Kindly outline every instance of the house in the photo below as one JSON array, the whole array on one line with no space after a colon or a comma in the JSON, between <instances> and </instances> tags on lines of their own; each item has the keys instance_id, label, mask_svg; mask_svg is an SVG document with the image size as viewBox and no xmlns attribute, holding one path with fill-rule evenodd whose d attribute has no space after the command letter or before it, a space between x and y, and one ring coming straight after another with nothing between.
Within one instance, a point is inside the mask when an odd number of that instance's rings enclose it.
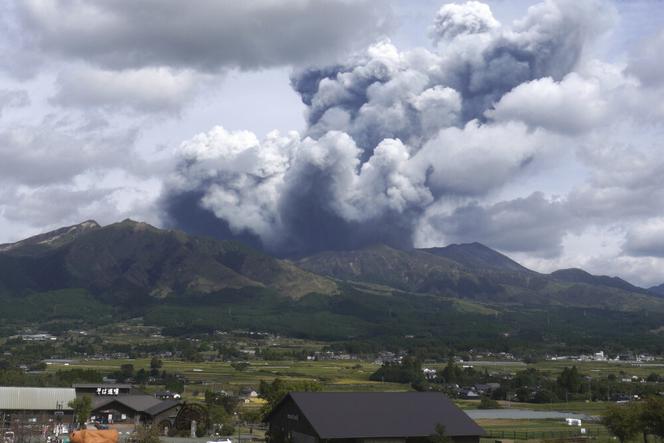
<instances>
[{"instance_id":1,"label":"house","mask_svg":"<svg viewBox=\"0 0 664 443\"><path fill-rule=\"evenodd\" d=\"M240 388L238 397L246 403L250 401L250 400L258 397L258 392L251 387L247 386Z\"/></svg>"},{"instance_id":2,"label":"house","mask_svg":"<svg viewBox=\"0 0 664 443\"><path fill-rule=\"evenodd\" d=\"M162 429L167 427L171 428L181 405L180 400L160 400L151 395L143 394L136 395L121 395L110 397L98 397L93 399L92 420L98 422L106 424L120 423L139 424L156 424Z\"/></svg>"},{"instance_id":3,"label":"house","mask_svg":"<svg viewBox=\"0 0 664 443\"><path fill-rule=\"evenodd\" d=\"M472 389L463 389L461 393L461 398L466 399L472 400L476 400L480 398L480 396L475 390L471 388Z\"/></svg>"},{"instance_id":4,"label":"house","mask_svg":"<svg viewBox=\"0 0 664 443\"><path fill-rule=\"evenodd\" d=\"M474 387L475 392L476 392L482 395L487 395L499 389L500 389L501 385L498 383L484 383L482 384L475 384Z\"/></svg>"},{"instance_id":5,"label":"house","mask_svg":"<svg viewBox=\"0 0 664 443\"><path fill-rule=\"evenodd\" d=\"M437 425L444 425L445 435L449 436L453 443L478 443L481 436L485 435L485 431L443 394L434 392L306 392L304 393L289 393L267 416L265 420L269 425L270 441L276 443L291 441L295 443L316 443L326 440L339 443L353 440L359 443L374 442L379 439L393 443L416 443L428 441L429 437L435 434Z\"/></svg>"}]
</instances>

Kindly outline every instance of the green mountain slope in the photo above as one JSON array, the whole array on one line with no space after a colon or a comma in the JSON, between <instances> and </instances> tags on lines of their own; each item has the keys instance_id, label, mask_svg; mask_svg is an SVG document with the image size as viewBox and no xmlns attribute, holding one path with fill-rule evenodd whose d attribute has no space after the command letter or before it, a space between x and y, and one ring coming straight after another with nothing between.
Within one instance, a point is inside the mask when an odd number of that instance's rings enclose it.
<instances>
[{"instance_id":1,"label":"green mountain slope","mask_svg":"<svg viewBox=\"0 0 664 443\"><path fill-rule=\"evenodd\" d=\"M8 295L71 288L83 288L104 299L117 303L145 304L154 299L214 293L229 288L268 287L287 297L298 298L310 292L333 294L337 285L328 279L300 270L291 263L270 257L235 242L223 242L205 238L191 237L181 232L158 229L147 224L127 220L101 228L97 225L64 228L71 234L64 238L60 230L11 245L4 245L4 250L0 252L0 290Z\"/></svg>"},{"instance_id":2,"label":"green mountain slope","mask_svg":"<svg viewBox=\"0 0 664 443\"><path fill-rule=\"evenodd\" d=\"M318 274L329 276L341 280L359 281L384 285L406 291L472 298L484 298L496 300L505 300L506 292L502 286L465 267L461 264L439 256L418 250L406 251L399 250L383 245L377 245L368 248L352 251L329 251L299 260L297 264L302 268Z\"/></svg>"},{"instance_id":3,"label":"green mountain slope","mask_svg":"<svg viewBox=\"0 0 664 443\"><path fill-rule=\"evenodd\" d=\"M148 324L163 327L167 335L210 333L217 329L239 329L260 330L299 337L399 347L419 342L422 346L489 347L493 349L526 348L545 343L553 348L621 343L629 348L659 349L664 322L664 299L616 278L591 275L580 270L565 270L546 275L531 271L503 255L477 243L419 250L398 250L381 244L353 251L328 251L292 262L275 258L236 242L191 236L179 231L158 229L147 224L129 220L103 227L91 221L0 246L0 304L8 308L0 311L0 331L10 332L27 324L54 330L70 329L73 325L112 323L122 318L141 316Z\"/></svg>"},{"instance_id":4,"label":"green mountain slope","mask_svg":"<svg viewBox=\"0 0 664 443\"><path fill-rule=\"evenodd\" d=\"M472 269L492 269L515 272L534 273L510 258L480 243L475 242L467 244L452 244L445 247L426 248L420 250L438 256L444 257L461 264L466 267Z\"/></svg>"},{"instance_id":5,"label":"green mountain slope","mask_svg":"<svg viewBox=\"0 0 664 443\"><path fill-rule=\"evenodd\" d=\"M547 275L531 271L505 256L478 243L472 243L439 248L403 251L381 245L354 251L329 251L299 260L297 264L304 269L341 280L349 280L386 285L406 291L469 299L490 303L506 303L533 306L571 306L630 311L653 310L664 313L664 300L651 296L646 290L633 286L619 278L597 277L586 273L588 278L564 278L570 274L564 271Z\"/></svg>"},{"instance_id":6,"label":"green mountain slope","mask_svg":"<svg viewBox=\"0 0 664 443\"><path fill-rule=\"evenodd\" d=\"M620 278L607 276L603 275L599 276L593 275L581 269L575 268L569 268L555 271L549 275L558 280L574 283L582 283L610 287L643 294L650 294L647 289L637 287Z\"/></svg>"}]
</instances>

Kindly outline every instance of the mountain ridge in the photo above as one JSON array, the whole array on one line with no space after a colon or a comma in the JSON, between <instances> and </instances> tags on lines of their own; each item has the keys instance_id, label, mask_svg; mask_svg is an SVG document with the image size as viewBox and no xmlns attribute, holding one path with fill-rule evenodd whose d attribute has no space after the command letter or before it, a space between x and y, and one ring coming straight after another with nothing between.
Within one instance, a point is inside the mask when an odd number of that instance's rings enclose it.
<instances>
[{"instance_id":1,"label":"mountain ridge","mask_svg":"<svg viewBox=\"0 0 664 443\"><path fill-rule=\"evenodd\" d=\"M436 255L448 258L452 260L463 264L469 267L488 267L505 270L525 272L535 272L523 266L509 257L494 250L478 242L453 244L441 247L421 248L419 250L427 252Z\"/></svg>"},{"instance_id":2,"label":"mountain ridge","mask_svg":"<svg viewBox=\"0 0 664 443\"><path fill-rule=\"evenodd\" d=\"M22 293L80 287L109 300L149 302L170 297L211 294L228 289L259 287L273 290L285 297L297 299L311 293L334 295L346 281L382 285L393 290L503 304L594 306L621 309L660 309L661 300L652 292L635 286L617 277L594 276L580 269L560 270L546 275L529 269L508 257L478 242L447 245L443 247L403 250L380 244L349 251L326 251L293 261L275 258L232 240L218 240L206 237L191 236L181 231L164 229L129 219L103 227L91 220L38 235L13 243L0 245L0 293Z\"/></svg>"},{"instance_id":3,"label":"mountain ridge","mask_svg":"<svg viewBox=\"0 0 664 443\"><path fill-rule=\"evenodd\" d=\"M0 244L0 253L5 252L11 252L20 253L21 250L26 249L25 253L36 253L66 244L80 235L102 227L94 220L87 220L78 224L64 227L48 232L35 235L13 243Z\"/></svg>"},{"instance_id":4,"label":"mountain ridge","mask_svg":"<svg viewBox=\"0 0 664 443\"><path fill-rule=\"evenodd\" d=\"M336 285L325 278L294 268L290 262L273 258L233 241L223 241L191 236L179 231L159 229L146 223L127 220L102 227L90 221L42 234L11 244L6 244L0 254L0 290L54 290L70 287L83 287L97 294L119 296L130 300L133 296L162 298L169 295L200 294L212 293L228 288L240 288L249 286L270 287L276 290L288 289L287 295L297 298L310 292L334 293ZM16 279L9 275L8 269L16 272ZM30 283L34 284L21 287L22 282ZM35 272L39 268L46 272Z\"/></svg>"},{"instance_id":5,"label":"mountain ridge","mask_svg":"<svg viewBox=\"0 0 664 443\"><path fill-rule=\"evenodd\" d=\"M130 220L103 226L89 221L5 245L0 254L0 334L15 335L18 329L28 327L50 331L109 324L137 317L149 325L161 328L164 335L189 336L221 330L263 331L295 337L373 346L397 346L400 350L411 346L506 349L513 346L539 350L544 342L552 349L569 346L608 345L655 348L660 345L664 321L664 298L610 277L592 276L584 271L543 274L525 268L504 255L478 243L452 245L446 248L400 250L381 244L349 251L327 251L297 260L278 259L236 241L199 237Z\"/></svg>"}]
</instances>

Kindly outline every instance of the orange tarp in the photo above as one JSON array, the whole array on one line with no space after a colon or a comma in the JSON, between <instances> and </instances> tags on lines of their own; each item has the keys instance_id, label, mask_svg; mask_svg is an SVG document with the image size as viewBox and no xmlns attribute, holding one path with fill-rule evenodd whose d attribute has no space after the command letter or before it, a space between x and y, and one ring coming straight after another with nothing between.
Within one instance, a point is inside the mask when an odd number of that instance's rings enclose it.
<instances>
[{"instance_id":1,"label":"orange tarp","mask_svg":"<svg viewBox=\"0 0 664 443\"><path fill-rule=\"evenodd\" d=\"M88 429L71 432L70 436L70 443L117 443L119 438L118 431L114 429L110 430L95 430Z\"/></svg>"}]
</instances>

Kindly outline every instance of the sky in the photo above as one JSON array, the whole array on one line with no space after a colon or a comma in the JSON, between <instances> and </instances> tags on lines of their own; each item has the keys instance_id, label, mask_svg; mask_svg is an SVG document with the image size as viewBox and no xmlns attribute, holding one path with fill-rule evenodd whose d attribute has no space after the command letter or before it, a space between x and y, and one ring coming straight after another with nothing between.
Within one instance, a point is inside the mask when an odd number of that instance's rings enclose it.
<instances>
[{"instance_id":1,"label":"sky","mask_svg":"<svg viewBox=\"0 0 664 443\"><path fill-rule=\"evenodd\" d=\"M137 0L11 0L0 5L0 244L89 219L107 224L129 218L218 238L235 238L279 256L295 257L330 249L351 249L382 242L402 248L439 246L479 241L540 272L577 266L596 274L616 275L642 287L664 283L664 1L573 0L460 2L388 0L257 0L250 2L199 0Z\"/></svg>"}]
</instances>

